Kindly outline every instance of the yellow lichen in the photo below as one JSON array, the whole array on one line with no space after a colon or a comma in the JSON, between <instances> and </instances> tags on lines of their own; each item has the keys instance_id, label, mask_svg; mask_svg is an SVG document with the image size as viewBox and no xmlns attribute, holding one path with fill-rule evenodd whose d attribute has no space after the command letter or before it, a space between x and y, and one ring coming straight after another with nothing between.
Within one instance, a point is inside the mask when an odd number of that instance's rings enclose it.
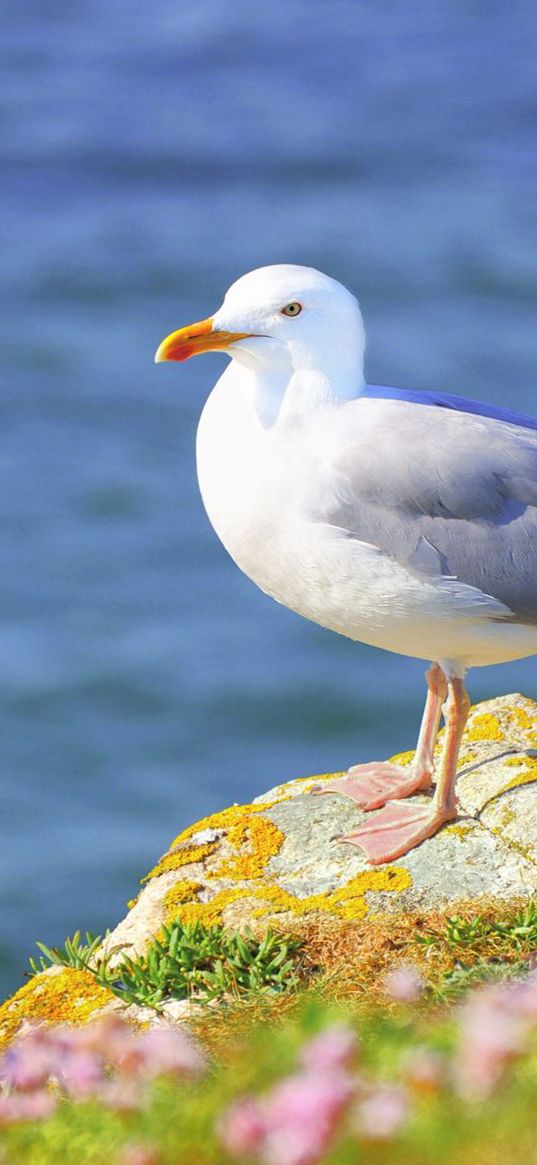
<instances>
[{"instance_id":1,"label":"yellow lichen","mask_svg":"<svg viewBox=\"0 0 537 1165\"><path fill-rule=\"evenodd\" d=\"M458 768L463 767L471 763L476 760L477 754L472 750L468 750L460 754L458 762Z\"/></svg>"},{"instance_id":2,"label":"yellow lichen","mask_svg":"<svg viewBox=\"0 0 537 1165\"><path fill-rule=\"evenodd\" d=\"M531 845L525 845L521 843L516 839L511 836L507 839L509 847L517 852L523 857L534 864L536 864L535 853ZM505 830L512 822L514 816L508 808L503 811L501 826L487 826L491 833L505 842Z\"/></svg>"},{"instance_id":3,"label":"yellow lichen","mask_svg":"<svg viewBox=\"0 0 537 1165\"><path fill-rule=\"evenodd\" d=\"M226 839L236 852L228 858L213 872L213 876L240 879L250 879L261 877L269 860L278 853L285 839L283 832L268 819L260 816L246 817L230 829Z\"/></svg>"},{"instance_id":4,"label":"yellow lichen","mask_svg":"<svg viewBox=\"0 0 537 1165\"><path fill-rule=\"evenodd\" d=\"M536 717L529 714L526 709L519 707L513 707L507 712L508 719L512 722L516 722L521 729L537 731L537 721Z\"/></svg>"},{"instance_id":5,"label":"yellow lichen","mask_svg":"<svg viewBox=\"0 0 537 1165\"><path fill-rule=\"evenodd\" d=\"M342 770L334 773L327 773L294 779L284 782L276 787L273 791L276 795L275 799L269 803L276 804L291 799L297 787L300 786L302 792L307 792L310 787L320 782L337 779L346 775ZM266 801L263 806L266 807L267 803ZM256 804L255 808L259 808Z\"/></svg>"},{"instance_id":6,"label":"yellow lichen","mask_svg":"<svg viewBox=\"0 0 537 1165\"><path fill-rule=\"evenodd\" d=\"M498 796L512 789L528 784L535 783L537 780L537 762L533 766L529 766L525 770L509 781L506 785L501 788L496 796Z\"/></svg>"},{"instance_id":7,"label":"yellow lichen","mask_svg":"<svg viewBox=\"0 0 537 1165\"><path fill-rule=\"evenodd\" d=\"M201 888L201 884L193 881L183 880L175 883L168 891L164 899L164 904L167 914L167 919L173 919L177 917L178 907L190 902L196 895Z\"/></svg>"},{"instance_id":8,"label":"yellow lichen","mask_svg":"<svg viewBox=\"0 0 537 1165\"><path fill-rule=\"evenodd\" d=\"M200 922L205 926L212 926L222 922L222 914L225 907L240 899L247 899L255 896L255 891L251 892L249 887L243 886L221 890L208 902L194 901L189 901L183 905L172 904L166 919L168 924L174 921L179 921L185 923ZM165 902L166 906L169 906L171 891L166 895Z\"/></svg>"},{"instance_id":9,"label":"yellow lichen","mask_svg":"<svg viewBox=\"0 0 537 1165\"><path fill-rule=\"evenodd\" d=\"M504 767L523 769L488 799L487 804L491 803L503 794L512 789L529 784L537 782L537 758L532 756L513 756L508 758L503 761Z\"/></svg>"},{"instance_id":10,"label":"yellow lichen","mask_svg":"<svg viewBox=\"0 0 537 1165\"><path fill-rule=\"evenodd\" d=\"M184 830L173 842L169 850L143 880L145 882L164 873L201 861L215 852L220 843L219 838L188 846L186 842L210 830L217 830L226 833L226 841L235 848L242 845L246 837L250 836L250 847L247 853L237 856L238 867L225 876L244 877L256 877L261 875L269 858L278 852L284 838L276 826L266 819L261 823L256 822L257 815L286 799L279 797L272 801L258 804L235 805L205 818ZM245 873L240 873L241 861L244 865Z\"/></svg>"},{"instance_id":11,"label":"yellow lichen","mask_svg":"<svg viewBox=\"0 0 537 1165\"><path fill-rule=\"evenodd\" d=\"M185 922L199 921L207 925L221 924L225 908L239 900L258 900L261 904L251 912L251 917L256 918L283 913L297 917L319 912L330 913L344 919L362 919L368 914L368 906L365 896L368 892L400 892L410 887L412 882L409 872L401 867L386 867L382 869L361 872L344 885L333 891L300 898L276 884L251 884L219 890L209 902L191 901L174 910L173 917Z\"/></svg>"},{"instance_id":12,"label":"yellow lichen","mask_svg":"<svg viewBox=\"0 0 537 1165\"><path fill-rule=\"evenodd\" d=\"M185 846L170 850L161 858L157 864L145 877L142 882L148 881L155 877L167 872L177 870L185 866L200 862L213 853L216 848L216 842L209 842L201 845L191 847Z\"/></svg>"},{"instance_id":13,"label":"yellow lichen","mask_svg":"<svg viewBox=\"0 0 537 1165\"><path fill-rule=\"evenodd\" d=\"M279 798L275 800L259 804L234 805L210 815L187 828L175 838L170 849L174 848L207 830L215 830L224 831L242 821L246 815L263 812L278 802ZM207 844L215 844L213 841Z\"/></svg>"},{"instance_id":14,"label":"yellow lichen","mask_svg":"<svg viewBox=\"0 0 537 1165\"><path fill-rule=\"evenodd\" d=\"M413 761L415 754L415 750L408 750L399 753L389 758L391 763L395 764L404 765L409 765Z\"/></svg>"},{"instance_id":15,"label":"yellow lichen","mask_svg":"<svg viewBox=\"0 0 537 1165\"><path fill-rule=\"evenodd\" d=\"M34 977L12 997L0 1007L0 1049L9 1043L25 1019L33 1022L83 1024L96 1012L114 1000L112 993L98 984L90 972L69 967L62 970L42 973Z\"/></svg>"},{"instance_id":16,"label":"yellow lichen","mask_svg":"<svg viewBox=\"0 0 537 1165\"><path fill-rule=\"evenodd\" d=\"M504 739L504 734L498 717L490 713L481 713L472 717L464 735L464 741L491 741L496 742Z\"/></svg>"},{"instance_id":17,"label":"yellow lichen","mask_svg":"<svg viewBox=\"0 0 537 1165\"><path fill-rule=\"evenodd\" d=\"M452 834L460 838L461 840L465 839L468 834L473 831L473 826L471 825L453 823L446 826L443 833Z\"/></svg>"}]
</instances>

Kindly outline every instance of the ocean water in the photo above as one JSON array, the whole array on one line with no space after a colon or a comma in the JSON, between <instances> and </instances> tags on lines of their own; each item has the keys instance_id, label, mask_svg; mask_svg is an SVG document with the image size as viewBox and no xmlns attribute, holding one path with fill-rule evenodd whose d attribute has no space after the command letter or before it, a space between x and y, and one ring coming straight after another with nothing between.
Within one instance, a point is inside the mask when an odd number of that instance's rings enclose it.
<instances>
[{"instance_id":1,"label":"ocean water","mask_svg":"<svg viewBox=\"0 0 537 1165\"><path fill-rule=\"evenodd\" d=\"M537 414L536 139L536 15L529 0L511 4L375 0L275 0L261 7L233 0L73 1L4 0L0 69L1 103L2 362L0 447L3 566L0 582L0 713L2 816L0 839L0 967L3 993L19 983L36 938L57 943L78 927L100 932L120 919L139 879L182 827L225 804L249 799L274 783L412 747L423 700L422 664L346 642L302 621L258 592L228 560L204 516L195 481L194 436L202 401L226 362L217 354L179 366L153 366L153 349L169 330L213 312L230 282L255 265L285 261L318 265L359 294L368 332L367 375L371 382L458 392ZM471 674L474 699L516 689L537 697L536 660Z\"/></svg>"}]
</instances>

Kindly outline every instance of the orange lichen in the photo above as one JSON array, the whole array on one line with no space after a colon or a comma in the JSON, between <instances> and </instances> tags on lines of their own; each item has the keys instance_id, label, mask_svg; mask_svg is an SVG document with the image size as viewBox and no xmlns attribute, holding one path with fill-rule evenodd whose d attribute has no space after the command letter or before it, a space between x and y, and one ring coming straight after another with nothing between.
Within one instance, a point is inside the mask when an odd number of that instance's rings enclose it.
<instances>
[{"instance_id":1,"label":"orange lichen","mask_svg":"<svg viewBox=\"0 0 537 1165\"><path fill-rule=\"evenodd\" d=\"M90 972L70 967L58 971L54 969L35 976L0 1007L0 1049L9 1043L25 1019L33 1022L83 1024L96 1012L112 1002L115 998L110 991L98 984Z\"/></svg>"}]
</instances>

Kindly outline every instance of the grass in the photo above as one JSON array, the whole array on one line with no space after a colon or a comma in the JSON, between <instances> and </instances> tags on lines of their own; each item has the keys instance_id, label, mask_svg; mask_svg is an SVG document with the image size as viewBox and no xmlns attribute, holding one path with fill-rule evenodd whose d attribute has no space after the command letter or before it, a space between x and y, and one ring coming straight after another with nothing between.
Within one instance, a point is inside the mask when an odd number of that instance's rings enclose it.
<instances>
[{"instance_id":1,"label":"grass","mask_svg":"<svg viewBox=\"0 0 537 1165\"><path fill-rule=\"evenodd\" d=\"M502 918L493 917L480 913L471 918L458 915L448 916L442 928L432 927L417 936L417 943L437 957L440 951L451 952L454 957L453 969L445 971L442 977L432 990L433 997L442 1002L452 1002L461 997L468 988L482 982L502 982L523 977L528 971L528 960L537 950L537 905L532 901Z\"/></svg>"},{"instance_id":2,"label":"grass","mask_svg":"<svg viewBox=\"0 0 537 1165\"><path fill-rule=\"evenodd\" d=\"M51 948L41 942L37 942L36 945L41 953L37 958L30 957L29 962L30 968L33 975L39 974L51 966L66 966L78 969L87 969L92 966L103 940L102 936L95 936L86 931L85 943L79 930L71 937L66 938L64 945L56 948Z\"/></svg>"},{"instance_id":3,"label":"grass","mask_svg":"<svg viewBox=\"0 0 537 1165\"><path fill-rule=\"evenodd\" d=\"M112 964L110 955L99 958L100 937L86 933L86 942L78 931L59 948L49 948L38 942L41 957L29 960L31 969L35 975L53 964L88 969L100 984L108 988L125 1003L160 1009L168 1001L189 999L211 1001L245 997L252 993L257 997L295 990L299 985L303 955L303 939L268 931L259 939L248 930L230 933L220 926L205 927L200 922L188 923L176 922L163 928L144 955L134 958L124 956L119 963Z\"/></svg>"},{"instance_id":4,"label":"grass","mask_svg":"<svg viewBox=\"0 0 537 1165\"><path fill-rule=\"evenodd\" d=\"M84 940L78 931L57 949L38 942L41 957L29 959L34 975L54 964L86 969L123 1001L160 1009L166 1001L190 999L209 1000L251 999L254 1009L263 1006L264 996L278 995L278 1008L286 1007L284 999L302 984L314 985L322 998L347 1000L383 998L385 973L399 963L411 963L422 972L430 999L439 1003L453 1003L470 987L482 982L499 981L523 976L537 950L537 902L505 904L499 913L498 903L490 899L477 911L474 903L461 904L457 914L431 913L372 917L356 923L321 917L296 925L293 933L268 931L261 939L249 931L229 932L220 926L175 922L164 928L143 956L118 958L98 957L102 939L87 932ZM216 1012L210 1011L207 1022L220 1026Z\"/></svg>"}]
</instances>

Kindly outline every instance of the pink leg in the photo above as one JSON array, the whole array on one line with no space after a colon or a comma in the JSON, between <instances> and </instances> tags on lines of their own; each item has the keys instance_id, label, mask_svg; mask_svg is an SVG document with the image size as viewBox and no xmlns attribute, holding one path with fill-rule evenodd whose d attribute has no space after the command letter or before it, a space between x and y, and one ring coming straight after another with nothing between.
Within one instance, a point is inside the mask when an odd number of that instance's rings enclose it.
<instances>
[{"instance_id":1,"label":"pink leg","mask_svg":"<svg viewBox=\"0 0 537 1165\"><path fill-rule=\"evenodd\" d=\"M403 799L417 792L426 791L431 788L434 768L434 748L438 732L442 707L447 692L444 674L438 664L432 664L426 675L428 691L413 764L405 767L388 762L375 762L351 767L345 777L316 786L311 792L320 793L340 793L351 798L364 810L377 809L391 799Z\"/></svg>"},{"instance_id":2,"label":"pink leg","mask_svg":"<svg viewBox=\"0 0 537 1165\"><path fill-rule=\"evenodd\" d=\"M446 725L446 735L434 797L427 803L401 804L397 801L391 801L368 821L348 836L337 839L361 847L371 864L375 865L394 860L404 855L425 839L434 835L443 824L457 817L455 790L457 764L462 736L470 708L470 703L463 680L451 678L448 682L448 698L444 710Z\"/></svg>"}]
</instances>

